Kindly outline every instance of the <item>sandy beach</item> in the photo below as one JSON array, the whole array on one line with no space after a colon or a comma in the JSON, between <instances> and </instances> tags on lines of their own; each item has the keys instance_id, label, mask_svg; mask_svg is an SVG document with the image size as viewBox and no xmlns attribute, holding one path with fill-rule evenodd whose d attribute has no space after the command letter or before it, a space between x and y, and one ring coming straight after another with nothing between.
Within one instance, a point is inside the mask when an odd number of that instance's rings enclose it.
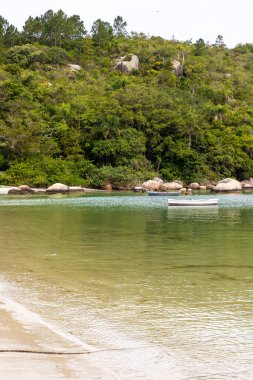
<instances>
[{"instance_id":1,"label":"sandy beach","mask_svg":"<svg viewBox=\"0 0 253 380\"><path fill-rule=\"evenodd\" d=\"M92 363L90 352L94 351L94 348L77 341L66 333L55 330L52 326L35 314L27 309L22 305L8 298L0 297L0 380L40 380L76 379L89 380L97 379L110 380L117 379L120 377L108 369L97 366Z\"/></svg>"},{"instance_id":2,"label":"sandy beach","mask_svg":"<svg viewBox=\"0 0 253 380\"><path fill-rule=\"evenodd\" d=\"M61 329L42 318L22 304L8 297L0 296L0 380L59 380L63 379L76 380L134 380L169 379L178 380L182 378L172 357L167 362L154 366L153 357L162 355L162 352L151 346L143 346L101 349L90 346L69 332Z\"/></svg>"}]
</instances>

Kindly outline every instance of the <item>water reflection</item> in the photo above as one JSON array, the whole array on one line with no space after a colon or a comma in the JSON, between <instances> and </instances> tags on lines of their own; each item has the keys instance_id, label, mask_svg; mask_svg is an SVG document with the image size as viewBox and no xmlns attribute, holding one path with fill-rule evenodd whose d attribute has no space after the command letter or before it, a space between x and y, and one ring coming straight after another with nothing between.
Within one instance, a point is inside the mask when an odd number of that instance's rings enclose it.
<instances>
[{"instance_id":1,"label":"water reflection","mask_svg":"<svg viewBox=\"0 0 253 380\"><path fill-rule=\"evenodd\" d=\"M218 207L214 206L215 207L208 206L210 207L174 207L168 208L167 215L168 219L171 220L185 220L189 221L194 220L203 222L213 220L215 220L219 218L219 211Z\"/></svg>"}]
</instances>

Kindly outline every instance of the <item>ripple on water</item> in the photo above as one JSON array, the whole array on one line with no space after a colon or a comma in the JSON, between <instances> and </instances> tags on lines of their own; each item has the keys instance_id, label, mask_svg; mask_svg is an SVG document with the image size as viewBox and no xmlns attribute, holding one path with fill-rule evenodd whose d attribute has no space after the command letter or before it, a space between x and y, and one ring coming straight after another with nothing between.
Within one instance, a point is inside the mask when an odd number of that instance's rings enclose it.
<instances>
[{"instance_id":1,"label":"ripple on water","mask_svg":"<svg viewBox=\"0 0 253 380\"><path fill-rule=\"evenodd\" d=\"M88 194L76 196L61 195L51 196L38 196L28 197L22 196L16 197L0 196L0 206L26 206L67 205L79 207L125 207L134 208L138 207L143 208L167 208L167 197L149 197L146 195L124 195L119 193L115 193L112 195L109 194L105 195L88 195ZM253 193L248 194L219 194L211 195L212 198L216 197L219 201L218 208L243 208L247 207L249 208L253 207ZM210 195L194 195L194 199L203 199L210 198ZM187 213L197 213L193 207L191 210L188 209ZM206 208L201 208L204 214L208 212ZM210 212L215 213L215 208L210 208ZM182 213L177 207L177 211L182 214ZM190 199L187 195L186 199ZM200 208L198 208L198 212L200 212Z\"/></svg>"}]
</instances>

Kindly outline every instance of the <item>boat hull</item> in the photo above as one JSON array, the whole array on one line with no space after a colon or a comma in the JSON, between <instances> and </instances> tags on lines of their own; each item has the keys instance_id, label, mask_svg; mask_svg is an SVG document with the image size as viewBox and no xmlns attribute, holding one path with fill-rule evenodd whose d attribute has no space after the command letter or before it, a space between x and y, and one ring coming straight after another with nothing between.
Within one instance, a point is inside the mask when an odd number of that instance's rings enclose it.
<instances>
[{"instance_id":1,"label":"boat hull","mask_svg":"<svg viewBox=\"0 0 253 380\"><path fill-rule=\"evenodd\" d=\"M168 206L184 206L184 207L188 206L197 207L216 206L218 205L218 201L217 199L199 200L191 200L193 199L187 200L177 200L177 201L170 199L168 199Z\"/></svg>"},{"instance_id":2,"label":"boat hull","mask_svg":"<svg viewBox=\"0 0 253 380\"><path fill-rule=\"evenodd\" d=\"M180 192L179 191L173 192L163 192L151 191L147 191L149 197L150 196L168 196L166 197L173 196L179 196L180 194Z\"/></svg>"}]
</instances>

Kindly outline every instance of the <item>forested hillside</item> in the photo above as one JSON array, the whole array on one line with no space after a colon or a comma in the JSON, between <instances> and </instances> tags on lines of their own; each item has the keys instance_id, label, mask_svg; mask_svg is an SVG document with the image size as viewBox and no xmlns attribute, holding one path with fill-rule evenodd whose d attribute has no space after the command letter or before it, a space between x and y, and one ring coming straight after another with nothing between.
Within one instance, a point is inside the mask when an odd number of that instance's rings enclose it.
<instances>
[{"instance_id":1,"label":"forested hillside","mask_svg":"<svg viewBox=\"0 0 253 380\"><path fill-rule=\"evenodd\" d=\"M69 17L62 11L54 12L49 10L43 15L26 20L23 30L19 31L0 16L0 184L26 184L36 186L47 186L55 182L100 187L109 182L115 188L133 186L155 175L159 176L165 180L180 179L186 182L198 181L202 183L227 177L234 177L240 180L253 176L253 44L239 45L231 50L227 48L221 35L213 44L206 43L200 38L197 42L168 40L127 31L127 23L119 16L115 18L113 25L99 19L94 21L91 31L86 31L83 21L76 15ZM140 68L127 73L115 69L116 58L131 57L132 53L139 58ZM173 63L176 59L183 71L179 75L173 68Z\"/></svg>"}]
</instances>

